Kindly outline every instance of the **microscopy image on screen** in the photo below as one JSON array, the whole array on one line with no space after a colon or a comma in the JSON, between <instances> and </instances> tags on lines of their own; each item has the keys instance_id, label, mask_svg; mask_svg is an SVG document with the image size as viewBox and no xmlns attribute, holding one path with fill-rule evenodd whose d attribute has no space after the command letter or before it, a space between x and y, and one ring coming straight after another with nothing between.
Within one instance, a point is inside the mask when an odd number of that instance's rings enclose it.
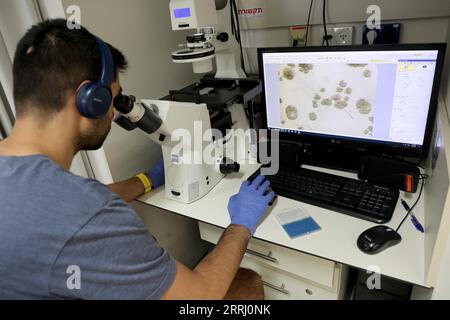
<instances>
[{"instance_id":1,"label":"microscopy image on screen","mask_svg":"<svg viewBox=\"0 0 450 320\"><path fill-rule=\"evenodd\" d=\"M372 137L377 93L378 69L376 64L322 63L324 64L279 64L278 74L280 89L280 97L281 127L287 129L302 130L318 132L325 132L329 134L337 134Z\"/></svg>"}]
</instances>

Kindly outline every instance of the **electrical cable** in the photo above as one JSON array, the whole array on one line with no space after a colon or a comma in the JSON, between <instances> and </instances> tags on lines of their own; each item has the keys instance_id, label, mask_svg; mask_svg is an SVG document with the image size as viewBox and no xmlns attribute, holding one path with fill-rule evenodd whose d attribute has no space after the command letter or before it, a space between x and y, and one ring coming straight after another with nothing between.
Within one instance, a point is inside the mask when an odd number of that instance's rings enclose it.
<instances>
[{"instance_id":1,"label":"electrical cable","mask_svg":"<svg viewBox=\"0 0 450 320\"><path fill-rule=\"evenodd\" d=\"M239 42L239 35L237 32L237 27L235 15L234 6L234 1L232 0L230 0L230 12L232 24L232 32L234 37L236 38L237 42Z\"/></svg>"},{"instance_id":2,"label":"electrical cable","mask_svg":"<svg viewBox=\"0 0 450 320\"><path fill-rule=\"evenodd\" d=\"M241 65L242 69L246 75L247 76L245 69L244 57L243 52L242 42L241 33L241 29L239 20L239 16L236 1L234 0L232 0L234 5L234 9L237 26L237 32L239 41L241 60Z\"/></svg>"},{"instance_id":3,"label":"electrical cable","mask_svg":"<svg viewBox=\"0 0 450 320\"><path fill-rule=\"evenodd\" d=\"M322 47L325 43L326 41L326 45L329 46L329 40L331 39L327 32L326 17L326 7L327 3L326 0L323 0L323 17L324 35L322 45Z\"/></svg>"},{"instance_id":4,"label":"electrical cable","mask_svg":"<svg viewBox=\"0 0 450 320\"><path fill-rule=\"evenodd\" d=\"M241 35L241 31L239 17L236 1L234 0L232 0L234 9L235 16L237 27L237 32L239 41L238 41L240 46L242 63L243 63L243 52ZM244 70L244 66L243 64L243 68Z\"/></svg>"},{"instance_id":5,"label":"electrical cable","mask_svg":"<svg viewBox=\"0 0 450 320\"><path fill-rule=\"evenodd\" d=\"M235 38L239 45L240 45L240 31L239 33L236 24L236 19L235 15L234 4L233 0L231 0L229 1L230 7L230 14L231 28L231 32L232 34ZM241 56L241 66L242 64L242 54Z\"/></svg>"},{"instance_id":6,"label":"electrical cable","mask_svg":"<svg viewBox=\"0 0 450 320\"><path fill-rule=\"evenodd\" d=\"M234 6L235 15L237 26L239 41L239 43L242 43L241 32L239 17L238 8L236 2L236 0L233 0Z\"/></svg>"},{"instance_id":7,"label":"electrical cable","mask_svg":"<svg viewBox=\"0 0 450 320\"><path fill-rule=\"evenodd\" d=\"M420 199L423 192L424 187L426 179L428 178L428 175L420 175L420 180L422 180L422 182L419 194L416 201L412 207L408 211L406 215L396 230L397 233L405 221L417 205Z\"/></svg>"},{"instance_id":8,"label":"electrical cable","mask_svg":"<svg viewBox=\"0 0 450 320\"><path fill-rule=\"evenodd\" d=\"M310 28L310 19L312 11L313 4L314 0L311 0L309 10L307 22L306 33L305 42L304 46L306 47L307 46L309 30Z\"/></svg>"},{"instance_id":9,"label":"electrical cable","mask_svg":"<svg viewBox=\"0 0 450 320\"><path fill-rule=\"evenodd\" d=\"M421 157L420 161L415 164L416 166L421 167L422 167L421 164L422 166L422 162L425 160L422 158Z\"/></svg>"},{"instance_id":10,"label":"electrical cable","mask_svg":"<svg viewBox=\"0 0 450 320\"><path fill-rule=\"evenodd\" d=\"M231 29L232 35L236 37L236 30L234 18L234 13L233 8L230 0L230 13L231 25Z\"/></svg>"},{"instance_id":11,"label":"electrical cable","mask_svg":"<svg viewBox=\"0 0 450 320\"><path fill-rule=\"evenodd\" d=\"M241 31L240 27L239 16L236 1L234 0L230 0L230 4L234 13L236 23L237 27L237 36L235 35L240 47L241 65L243 71L246 76L247 76L247 74L245 70L245 66L244 59L242 43L241 36Z\"/></svg>"}]
</instances>

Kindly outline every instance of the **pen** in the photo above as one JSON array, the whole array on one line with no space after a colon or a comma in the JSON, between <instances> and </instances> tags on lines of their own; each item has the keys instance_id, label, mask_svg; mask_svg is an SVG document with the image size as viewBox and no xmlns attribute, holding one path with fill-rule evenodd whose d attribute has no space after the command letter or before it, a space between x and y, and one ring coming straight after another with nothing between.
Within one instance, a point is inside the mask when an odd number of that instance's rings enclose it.
<instances>
[{"instance_id":1,"label":"pen","mask_svg":"<svg viewBox=\"0 0 450 320\"><path fill-rule=\"evenodd\" d=\"M422 233L424 233L424 229L423 227L416 217L413 213L411 209L407 203L402 199L401 202L406 211L410 213L412 223L413 223L416 229Z\"/></svg>"}]
</instances>

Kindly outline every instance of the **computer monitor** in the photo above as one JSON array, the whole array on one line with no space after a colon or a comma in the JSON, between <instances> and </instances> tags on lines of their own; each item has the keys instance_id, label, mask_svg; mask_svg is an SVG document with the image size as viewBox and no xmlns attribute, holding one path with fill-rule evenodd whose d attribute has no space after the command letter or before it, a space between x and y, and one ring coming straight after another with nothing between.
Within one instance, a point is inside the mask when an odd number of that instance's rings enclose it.
<instances>
[{"instance_id":1,"label":"computer monitor","mask_svg":"<svg viewBox=\"0 0 450 320\"><path fill-rule=\"evenodd\" d=\"M281 139L348 147L375 153L382 153L421 158L425 157L429 148L437 106L440 80L446 44L412 44L402 45L327 47L258 48L260 74L263 84L263 99L266 109L267 128L279 131Z\"/></svg>"}]
</instances>

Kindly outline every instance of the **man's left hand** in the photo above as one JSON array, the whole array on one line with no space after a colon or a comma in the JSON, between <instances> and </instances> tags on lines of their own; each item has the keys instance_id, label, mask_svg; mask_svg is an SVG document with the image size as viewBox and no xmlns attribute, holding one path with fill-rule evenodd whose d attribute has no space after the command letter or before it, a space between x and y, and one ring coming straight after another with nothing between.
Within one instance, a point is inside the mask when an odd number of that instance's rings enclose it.
<instances>
[{"instance_id":1,"label":"man's left hand","mask_svg":"<svg viewBox=\"0 0 450 320\"><path fill-rule=\"evenodd\" d=\"M156 189L161 186L164 185L165 181L164 165L163 158L161 157L156 164L147 174L151 181L153 190L154 189Z\"/></svg>"}]
</instances>

